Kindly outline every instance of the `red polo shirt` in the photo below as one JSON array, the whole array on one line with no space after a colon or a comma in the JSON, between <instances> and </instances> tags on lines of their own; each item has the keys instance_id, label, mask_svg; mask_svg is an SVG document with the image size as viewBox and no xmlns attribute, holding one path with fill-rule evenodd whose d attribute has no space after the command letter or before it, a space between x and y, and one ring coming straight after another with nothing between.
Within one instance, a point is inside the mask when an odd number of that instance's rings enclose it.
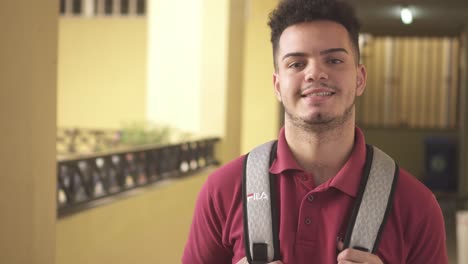
<instances>
[{"instance_id":1,"label":"red polo shirt","mask_svg":"<svg viewBox=\"0 0 468 264\"><path fill-rule=\"evenodd\" d=\"M335 264L337 256L336 250L337 238L343 238L346 230L349 215L358 190L365 162L366 150L363 133L357 127L354 147L351 155L337 175L317 187L312 175L304 171L296 162L287 144L283 130L281 130L278 141L277 156L269 171L278 176L279 207L280 217L279 233L281 260L286 264L309 264L313 263L324 264ZM243 219L241 185L244 155L222 167L209 176L199 195L188 240L182 260L186 264L209 264L236 263L245 256L243 236ZM423 185L406 171L400 169L400 175L395 192L394 204L383 231L378 253L383 262L389 264L448 263L445 244L444 220L439 206L433 194Z\"/></svg>"}]
</instances>

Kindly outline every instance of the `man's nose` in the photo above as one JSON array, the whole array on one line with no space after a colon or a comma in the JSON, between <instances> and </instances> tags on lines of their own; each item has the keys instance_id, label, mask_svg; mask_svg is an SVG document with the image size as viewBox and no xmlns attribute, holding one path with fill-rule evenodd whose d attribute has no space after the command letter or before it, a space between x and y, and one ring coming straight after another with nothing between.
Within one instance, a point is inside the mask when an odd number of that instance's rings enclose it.
<instances>
[{"instance_id":1,"label":"man's nose","mask_svg":"<svg viewBox=\"0 0 468 264\"><path fill-rule=\"evenodd\" d=\"M325 70L323 66L318 62L312 62L308 64L306 69L305 80L307 82L312 82L322 80L326 80L328 79L328 75Z\"/></svg>"}]
</instances>

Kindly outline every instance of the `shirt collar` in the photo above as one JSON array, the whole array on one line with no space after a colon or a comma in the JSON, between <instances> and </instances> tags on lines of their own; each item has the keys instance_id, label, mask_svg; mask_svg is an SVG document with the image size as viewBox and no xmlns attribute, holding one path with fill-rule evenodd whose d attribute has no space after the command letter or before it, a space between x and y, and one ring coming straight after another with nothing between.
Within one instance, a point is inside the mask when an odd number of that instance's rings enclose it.
<instances>
[{"instance_id":1,"label":"shirt collar","mask_svg":"<svg viewBox=\"0 0 468 264\"><path fill-rule=\"evenodd\" d=\"M355 133L355 141L353 149L351 154L348 160L336 175L328 181L330 187L334 187L339 190L355 198L357 195L361 180L366 158L366 147L364 135L362 131L356 126Z\"/></svg>"},{"instance_id":2,"label":"shirt collar","mask_svg":"<svg viewBox=\"0 0 468 264\"><path fill-rule=\"evenodd\" d=\"M270 168L270 173L277 174L283 173L284 171L291 170L297 170L304 171L297 163L291 152L286 140L285 135L285 130L283 126L280 131L278 139L276 158L273 162Z\"/></svg>"},{"instance_id":3,"label":"shirt collar","mask_svg":"<svg viewBox=\"0 0 468 264\"><path fill-rule=\"evenodd\" d=\"M355 129L355 143L351 154L348 160L335 176L323 184L323 187L333 187L353 197L356 197L358 191L366 157L366 146L363 132L357 126ZM270 173L279 174L289 170L293 170L304 171L296 162L290 150L285 137L284 126L280 131L278 138L277 155L270 168Z\"/></svg>"}]
</instances>

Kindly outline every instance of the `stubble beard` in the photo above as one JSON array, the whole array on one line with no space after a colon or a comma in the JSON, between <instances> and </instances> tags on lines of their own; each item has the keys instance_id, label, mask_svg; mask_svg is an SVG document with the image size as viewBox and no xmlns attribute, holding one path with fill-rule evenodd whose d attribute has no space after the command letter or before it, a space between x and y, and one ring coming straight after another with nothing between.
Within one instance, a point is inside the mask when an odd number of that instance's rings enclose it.
<instances>
[{"instance_id":1,"label":"stubble beard","mask_svg":"<svg viewBox=\"0 0 468 264\"><path fill-rule=\"evenodd\" d=\"M308 132L321 133L339 129L343 127L346 123L350 121L353 116L354 108L355 106L356 96L354 96L352 103L345 109L342 115L337 116L327 115L323 113L316 113L310 117L302 117L292 114L288 109L283 102L283 106L285 110L285 116L286 120L290 122L294 126Z\"/></svg>"}]
</instances>

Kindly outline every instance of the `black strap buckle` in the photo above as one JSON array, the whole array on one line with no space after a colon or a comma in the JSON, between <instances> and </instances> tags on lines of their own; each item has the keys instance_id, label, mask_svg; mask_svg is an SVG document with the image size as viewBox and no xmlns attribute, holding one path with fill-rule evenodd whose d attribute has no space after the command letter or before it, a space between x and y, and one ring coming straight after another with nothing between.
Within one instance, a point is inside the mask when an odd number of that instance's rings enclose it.
<instances>
[{"instance_id":1,"label":"black strap buckle","mask_svg":"<svg viewBox=\"0 0 468 264\"><path fill-rule=\"evenodd\" d=\"M266 264L268 261L268 245L265 243L253 243L252 262L252 264Z\"/></svg>"}]
</instances>

